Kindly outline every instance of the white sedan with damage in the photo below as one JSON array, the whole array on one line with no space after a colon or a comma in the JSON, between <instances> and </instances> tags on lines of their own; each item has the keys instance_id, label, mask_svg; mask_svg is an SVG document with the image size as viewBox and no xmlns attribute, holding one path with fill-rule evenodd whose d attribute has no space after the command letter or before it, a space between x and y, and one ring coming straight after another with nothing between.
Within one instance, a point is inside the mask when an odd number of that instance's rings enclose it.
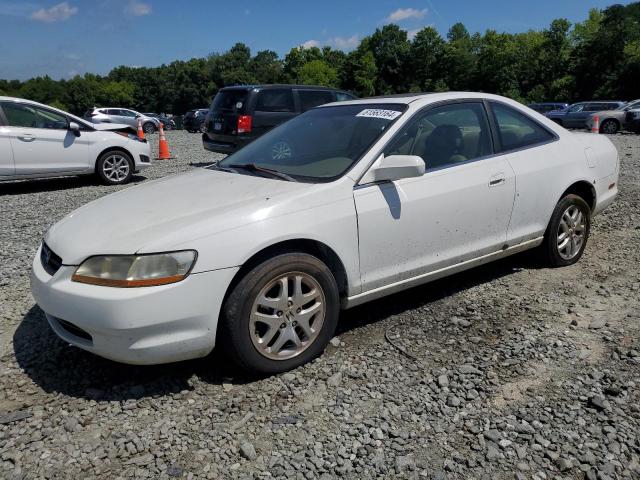
<instances>
[{"instance_id":1,"label":"white sedan with damage","mask_svg":"<svg viewBox=\"0 0 640 480\"><path fill-rule=\"evenodd\" d=\"M32 292L52 328L63 340L101 356L131 364L153 364L206 356L218 345L239 365L254 372L273 373L294 368L321 354L334 332L341 310L527 249L537 248L550 267L573 265L581 256L587 243L592 218L612 203L617 194L618 154L609 139L597 134L571 133L541 115L508 98L478 93L433 93L356 100L317 107L285 123L213 166L137 186L86 204L50 228L32 264Z\"/></svg>"},{"instance_id":2,"label":"white sedan with damage","mask_svg":"<svg viewBox=\"0 0 640 480\"><path fill-rule=\"evenodd\" d=\"M150 147L146 140L138 138L134 129L125 124L92 124L62 110L25 99L0 96L0 181L79 175L97 175L102 182L109 185L124 184L131 180L134 173L151 166Z\"/></svg>"}]
</instances>

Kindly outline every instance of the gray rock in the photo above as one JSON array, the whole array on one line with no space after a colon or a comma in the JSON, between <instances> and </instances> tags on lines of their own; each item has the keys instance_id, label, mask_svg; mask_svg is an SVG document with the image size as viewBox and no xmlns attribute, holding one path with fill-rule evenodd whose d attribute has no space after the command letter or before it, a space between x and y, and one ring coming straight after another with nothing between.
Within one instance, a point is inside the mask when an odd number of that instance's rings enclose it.
<instances>
[{"instance_id":1,"label":"gray rock","mask_svg":"<svg viewBox=\"0 0 640 480\"><path fill-rule=\"evenodd\" d=\"M449 380L447 375L443 374L439 376L438 377L437 382L440 387L448 387L449 383Z\"/></svg>"},{"instance_id":2,"label":"gray rock","mask_svg":"<svg viewBox=\"0 0 640 480\"><path fill-rule=\"evenodd\" d=\"M245 458L251 461L255 460L257 457L257 453L254 446L250 443L248 442L244 442L240 444L240 454Z\"/></svg>"},{"instance_id":3,"label":"gray rock","mask_svg":"<svg viewBox=\"0 0 640 480\"><path fill-rule=\"evenodd\" d=\"M337 372L331 376L327 379L327 385L334 387L336 387L340 385L342 381L342 374L341 372Z\"/></svg>"}]
</instances>

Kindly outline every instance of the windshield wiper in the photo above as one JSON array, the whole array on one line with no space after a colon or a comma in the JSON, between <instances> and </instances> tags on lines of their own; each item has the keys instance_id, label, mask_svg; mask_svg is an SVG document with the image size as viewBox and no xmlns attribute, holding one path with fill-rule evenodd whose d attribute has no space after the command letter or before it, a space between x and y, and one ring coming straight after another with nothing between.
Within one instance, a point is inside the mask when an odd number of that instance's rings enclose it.
<instances>
[{"instance_id":1,"label":"windshield wiper","mask_svg":"<svg viewBox=\"0 0 640 480\"><path fill-rule=\"evenodd\" d=\"M244 169L250 171L261 172L269 174L273 176L278 177L284 179L288 181L297 182L297 180L290 176L282 172L272 169L264 167L259 166L254 163L248 163L246 164L234 164L228 165L221 168L238 169Z\"/></svg>"}]
</instances>

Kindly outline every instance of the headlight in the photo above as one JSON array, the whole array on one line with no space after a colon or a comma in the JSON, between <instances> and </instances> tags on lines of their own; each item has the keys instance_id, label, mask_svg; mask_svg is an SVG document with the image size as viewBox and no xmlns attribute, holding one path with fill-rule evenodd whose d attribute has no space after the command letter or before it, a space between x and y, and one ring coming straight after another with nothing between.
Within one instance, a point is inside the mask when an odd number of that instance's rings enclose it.
<instances>
[{"instance_id":1,"label":"headlight","mask_svg":"<svg viewBox=\"0 0 640 480\"><path fill-rule=\"evenodd\" d=\"M72 281L103 286L127 288L164 285L181 281L189 274L196 260L197 253L191 249L185 251L171 252L155 254L127 255L109 255L89 257L76 270L72 277Z\"/></svg>"}]
</instances>

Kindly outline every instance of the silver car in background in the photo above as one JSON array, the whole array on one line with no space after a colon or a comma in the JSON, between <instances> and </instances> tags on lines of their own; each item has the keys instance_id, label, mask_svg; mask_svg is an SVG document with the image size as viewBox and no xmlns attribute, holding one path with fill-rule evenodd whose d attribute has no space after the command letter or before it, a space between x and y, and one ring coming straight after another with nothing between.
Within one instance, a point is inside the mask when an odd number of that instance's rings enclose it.
<instances>
[{"instance_id":1,"label":"silver car in background","mask_svg":"<svg viewBox=\"0 0 640 480\"><path fill-rule=\"evenodd\" d=\"M629 101L629 102L613 110L604 110L593 113L587 120L587 129L592 130L594 123L594 119L596 115L599 117L599 129L600 133L613 134L617 133L620 129L633 130L632 126L629 124L626 113L630 111L636 111L640 109L640 99Z\"/></svg>"},{"instance_id":2,"label":"silver car in background","mask_svg":"<svg viewBox=\"0 0 640 480\"><path fill-rule=\"evenodd\" d=\"M85 113L84 118L93 123L107 123L128 124L137 129L138 120L142 122L142 127L145 133L153 133L159 129L160 120L154 117L148 116L130 109L111 107L102 107L100 108L93 108Z\"/></svg>"}]
</instances>

